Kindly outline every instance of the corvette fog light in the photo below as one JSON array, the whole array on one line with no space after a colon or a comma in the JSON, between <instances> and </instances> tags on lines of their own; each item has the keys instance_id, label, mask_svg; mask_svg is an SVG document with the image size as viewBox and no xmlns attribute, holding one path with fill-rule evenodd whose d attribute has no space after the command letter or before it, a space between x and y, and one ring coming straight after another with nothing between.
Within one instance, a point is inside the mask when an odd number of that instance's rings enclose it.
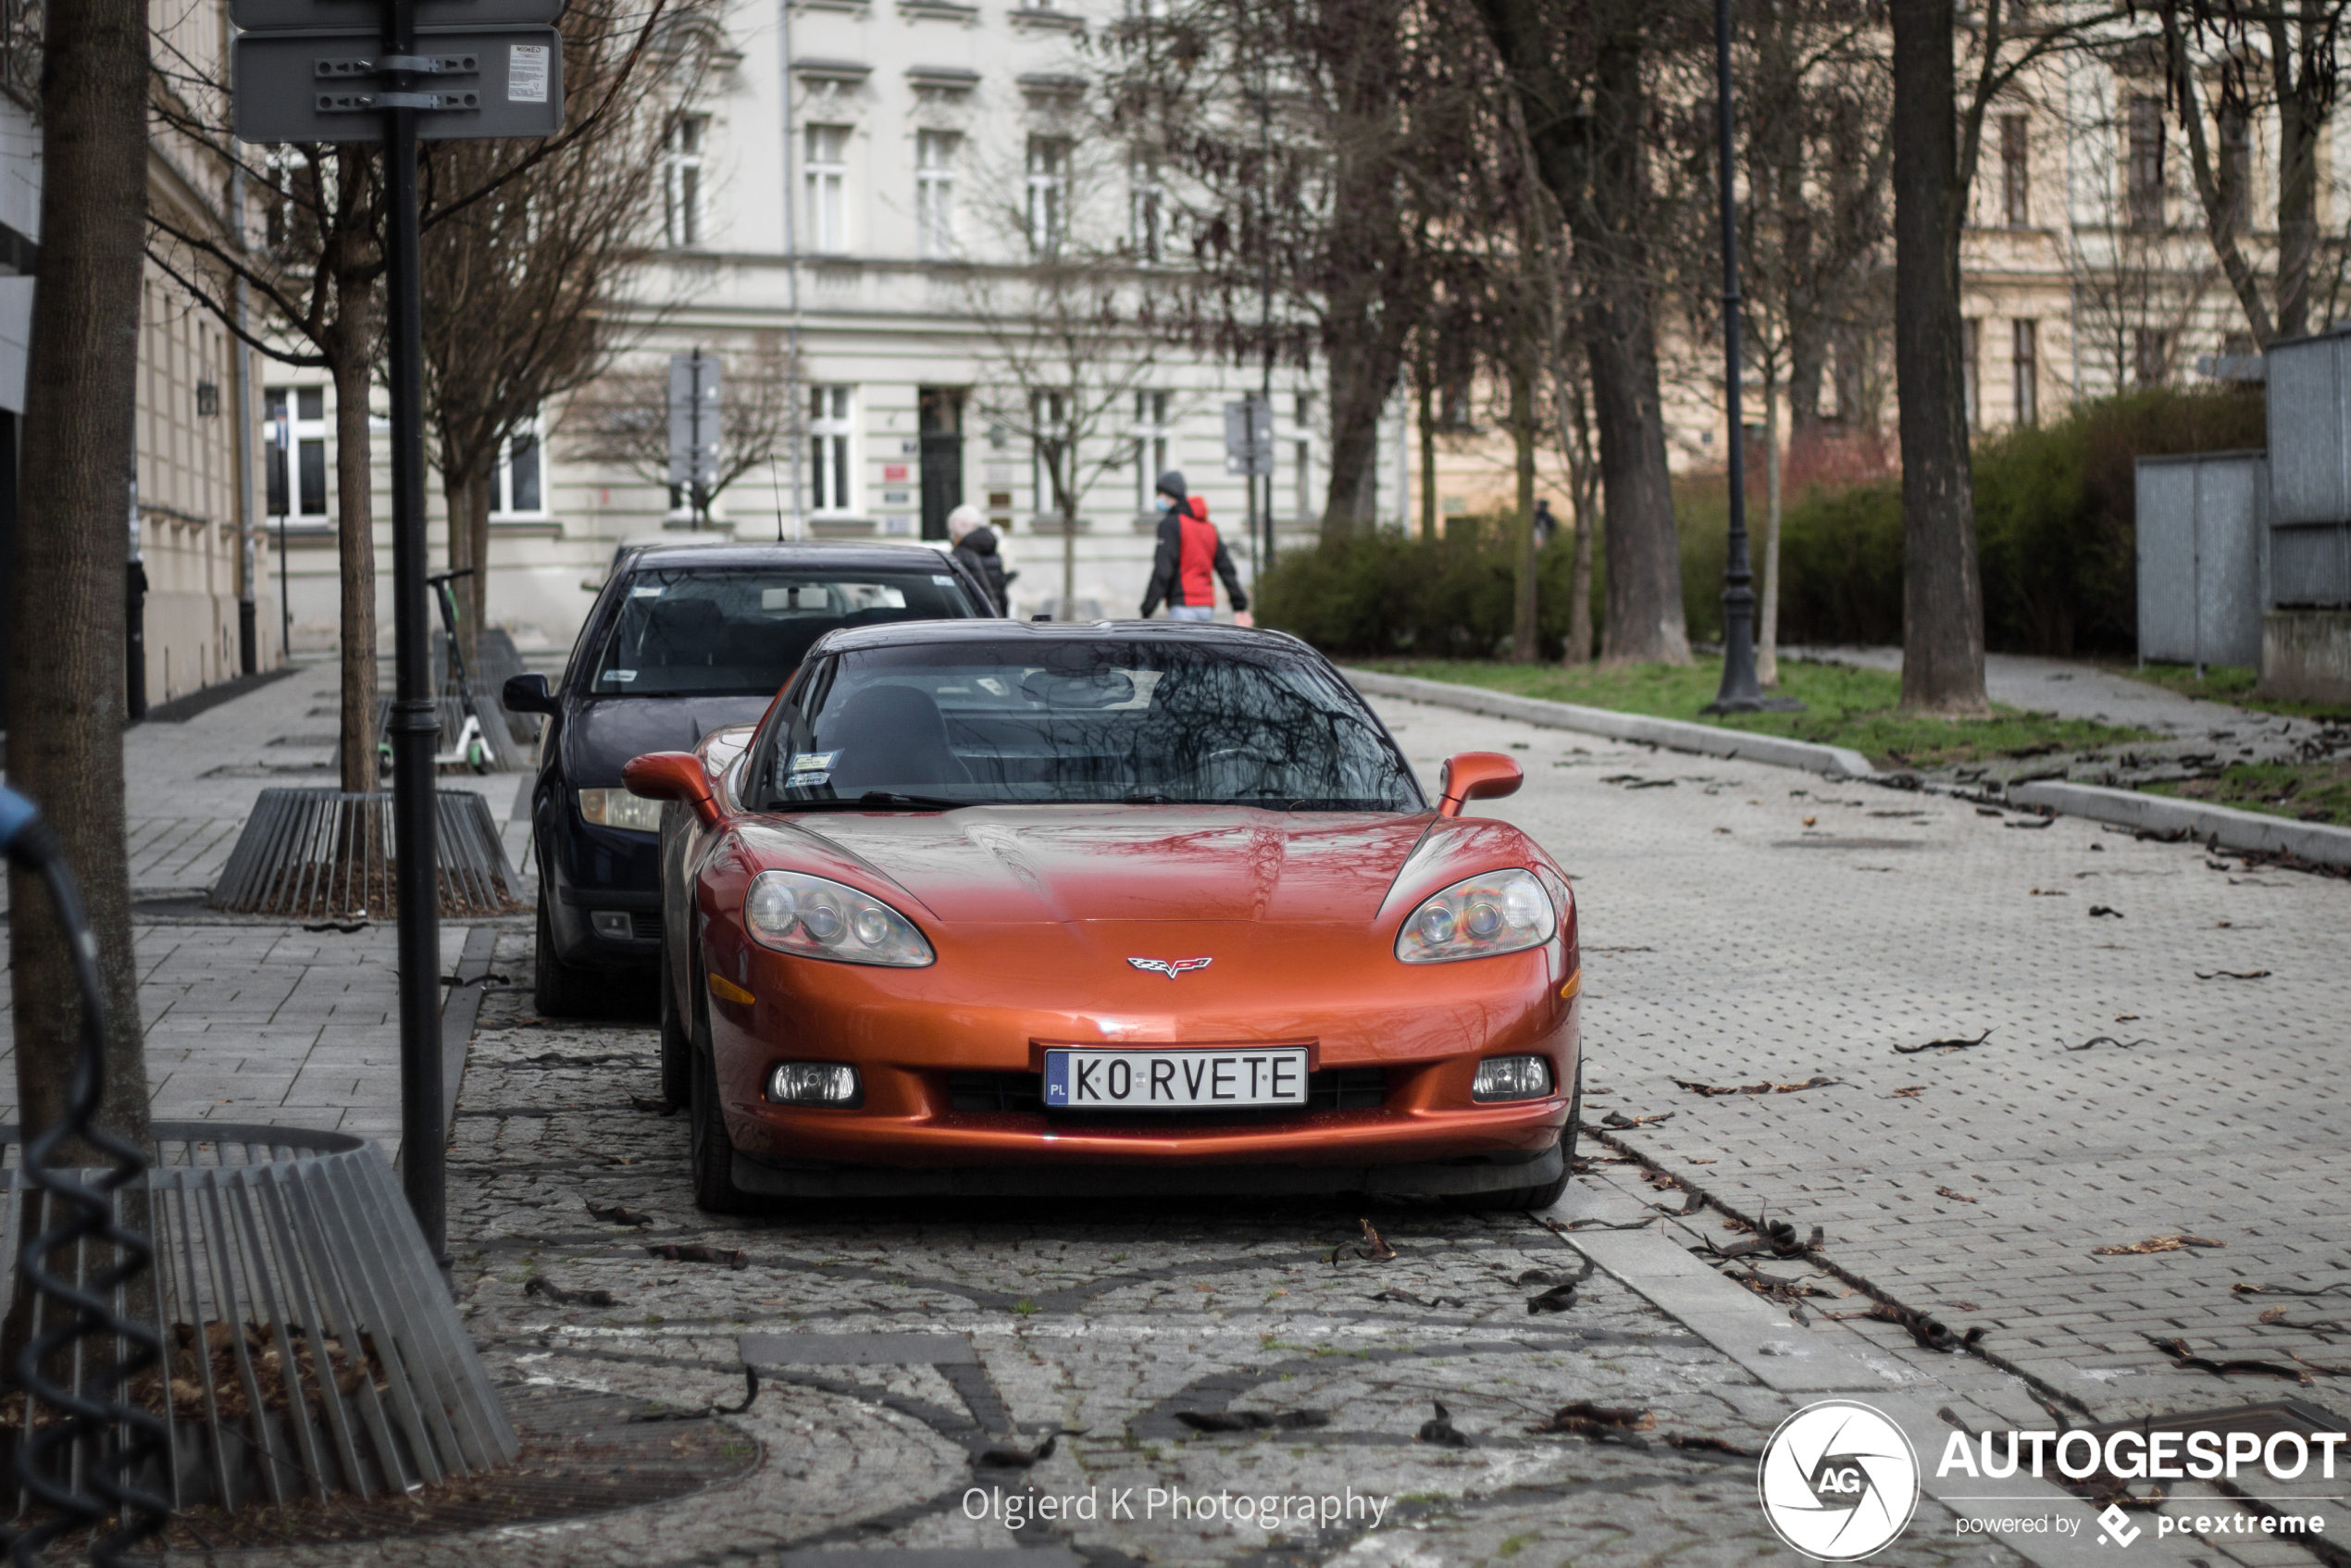
<instances>
[{"instance_id":1,"label":"corvette fog light","mask_svg":"<svg viewBox=\"0 0 2351 1568\"><path fill-rule=\"evenodd\" d=\"M766 1087L768 1100L783 1104L852 1106L862 1101L862 1089L856 1069L847 1064L817 1063L784 1063L770 1069Z\"/></svg>"},{"instance_id":2,"label":"corvette fog light","mask_svg":"<svg viewBox=\"0 0 2351 1568\"><path fill-rule=\"evenodd\" d=\"M1548 1060L1540 1055L1515 1055L1486 1059L1479 1064L1472 1088L1472 1099L1478 1101L1506 1101L1540 1098L1551 1092L1551 1076Z\"/></svg>"}]
</instances>

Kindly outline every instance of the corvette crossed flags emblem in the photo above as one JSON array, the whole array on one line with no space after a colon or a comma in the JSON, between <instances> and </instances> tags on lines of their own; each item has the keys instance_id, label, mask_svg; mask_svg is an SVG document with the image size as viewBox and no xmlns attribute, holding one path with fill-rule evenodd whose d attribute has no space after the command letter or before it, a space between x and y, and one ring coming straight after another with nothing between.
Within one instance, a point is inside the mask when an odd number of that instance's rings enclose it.
<instances>
[{"instance_id":1,"label":"corvette crossed flags emblem","mask_svg":"<svg viewBox=\"0 0 2351 1568\"><path fill-rule=\"evenodd\" d=\"M1213 960L1210 956L1171 960L1145 957L1130 957L1126 960L1131 966L1143 971L1163 974L1172 981L1180 975L1188 972L1206 969Z\"/></svg>"}]
</instances>

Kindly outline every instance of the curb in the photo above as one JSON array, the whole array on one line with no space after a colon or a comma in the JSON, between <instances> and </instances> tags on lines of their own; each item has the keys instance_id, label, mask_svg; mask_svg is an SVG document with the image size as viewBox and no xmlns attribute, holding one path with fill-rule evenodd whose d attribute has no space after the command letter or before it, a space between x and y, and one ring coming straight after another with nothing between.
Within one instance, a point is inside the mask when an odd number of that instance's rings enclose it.
<instances>
[{"instance_id":1,"label":"curb","mask_svg":"<svg viewBox=\"0 0 2351 1568\"><path fill-rule=\"evenodd\" d=\"M1712 726L1500 693L1459 684L1345 668L1341 672L1361 692L1428 703L1550 728L1575 730L1689 753L1757 761L1838 778L1870 778L1875 771L1866 757L1851 749L1722 728Z\"/></svg>"},{"instance_id":2,"label":"curb","mask_svg":"<svg viewBox=\"0 0 2351 1568\"><path fill-rule=\"evenodd\" d=\"M2288 853L2309 862L2351 867L2351 828L2308 823L2232 808L2112 788L2050 781L2009 785L2005 798L2019 805L2160 832L2185 831L2189 836L2231 849Z\"/></svg>"}]
</instances>

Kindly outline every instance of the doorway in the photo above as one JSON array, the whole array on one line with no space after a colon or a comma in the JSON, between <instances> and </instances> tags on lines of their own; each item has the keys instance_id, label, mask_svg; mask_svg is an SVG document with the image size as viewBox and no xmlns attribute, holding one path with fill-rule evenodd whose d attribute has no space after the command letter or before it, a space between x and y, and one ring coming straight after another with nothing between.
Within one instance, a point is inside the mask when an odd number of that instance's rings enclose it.
<instances>
[{"instance_id":1,"label":"doorway","mask_svg":"<svg viewBox=\"0 0 2351 1568\"><path fill-rule=\"evenodd\" d=\"M949 513L963 503L963 417L965 391L960 388L918 388L921 511L921 537L927 540L947 540Z\"/></svg>"}]
</instances>

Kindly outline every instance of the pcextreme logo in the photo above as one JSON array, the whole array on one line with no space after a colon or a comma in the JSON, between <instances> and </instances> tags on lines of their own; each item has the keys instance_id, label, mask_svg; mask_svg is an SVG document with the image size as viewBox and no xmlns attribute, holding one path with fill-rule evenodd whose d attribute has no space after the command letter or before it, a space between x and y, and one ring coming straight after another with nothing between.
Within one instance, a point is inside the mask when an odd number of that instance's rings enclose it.
<instances>
[{"instance_id":1,"label":"pcextreme logo","mask_svg":"<svg viewBox=\"0 0 2351 1568\"><path fill-rule=\"evenodd\" d=\"M1888 1417L1868 1405L1842 1400L1817 1402L1795 1412L1775 1430L1766 1446L1759 1469L1759 1498L1766 1518L1782 1539L1797 1551L1823 1561L1850 1562L1868 1557L1892 1543L1910 1522L1920 1496L1920 1463L1907 1437Z\"/></svg>"}]
</instances>

